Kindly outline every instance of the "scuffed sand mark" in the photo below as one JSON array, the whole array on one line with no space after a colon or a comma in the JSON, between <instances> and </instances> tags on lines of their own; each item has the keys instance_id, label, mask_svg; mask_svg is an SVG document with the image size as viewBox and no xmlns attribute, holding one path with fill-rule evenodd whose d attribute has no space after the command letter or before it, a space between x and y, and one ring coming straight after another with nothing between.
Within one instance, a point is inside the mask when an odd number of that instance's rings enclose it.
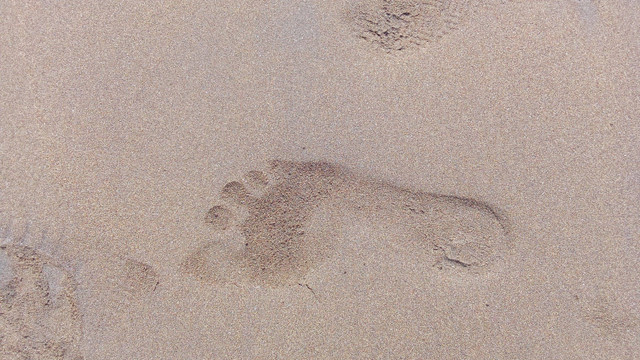
<instances>
[{"instance_id":1,"label":"scuffed sand mark","mask_svg":"<svg viewBox=\"0 0 640 360\"><path fill-rule=\"evenodd\" d=\"M428 44L439 41L442 37L460 28L472 13L478 10L481 4L480 0L364 0L358 2L346 11L345 20L350 26L355 36L378 48L390 53L394 53L423 47Z\"/></svg>"},{"instance_id":2,"label":"scuffed sand mark","mask_svg":"<svg viewBox=\"0 0 640 360\"><path fill-rule=\"evenodd\" d=\"M52 259L26 246L5 244L0 246L0 258L4 258L4 268L9 269L0 288L0 358L39 359L68 359L77 360L83 358L80 352L80 342L82 338L82 317L77 305L75 280L66 270Z\"/></svg>"}]
</instances>

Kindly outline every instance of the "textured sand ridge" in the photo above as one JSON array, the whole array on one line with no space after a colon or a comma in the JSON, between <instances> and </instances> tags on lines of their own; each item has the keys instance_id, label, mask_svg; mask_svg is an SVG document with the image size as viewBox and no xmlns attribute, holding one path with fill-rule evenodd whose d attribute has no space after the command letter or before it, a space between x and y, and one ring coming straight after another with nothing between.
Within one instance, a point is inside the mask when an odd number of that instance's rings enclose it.
<instances>
[{"instance_id":1,"label":"textured sand ridge","mask_svg":"<svg viewBox=\"0 0 640 360\"><path fill-rule=\"evenodd\" d=\"M407 50L423 48L430 43L437 42L449 34L458 30L466 24L470 17L482 10L488 10L500 5L509 4L528 3L522 0L368 0L361 0L348 7L344 13L344 20L350 27L354 35L374 47L389 53L399 53ZM568 4L578 12L583 22L589 26L594 26L599 20L599 9L601 5L599 0L567 0Z\"/></svg>"},{"instance_id":2,"label":"textured sand ridge","mask_svg":"<svg viewBox=\"0 0 640 360\"><path fill-rule=\"evenodd\" d=\"M224 235L198 249L182 262L182 271L207 282L219 284L232 283L236 284L249 283L277 286L300 283L308 271L334 255L334 251L354 215L369 218L379 226L392 226L402 232L394 234L396 246L414 247L424 267L459 272L479 272L500 259L508 247L508 229L506 219L486 204L470 199L416 192L358 175L340 166L324 162L297 162L276 160L271 162L267 173L250 172L245 176L247 185L234 180L223 187L220 198L227 204L211 207L204 220L219 232L235 228L237 237ZM317 214L322 214L321 221L315 221Z\"/></svg>"},{"instance_id":3,"label":"textured sand ridge","mask_svg":"<svg viewBox=\"0 0 640 360\"><path fill-rule=\"evenodd\" d=\"M480 0L368 0L358 2L346 12L346 21L350 23L356 36L388 52L394 52L421 47L428 43L436 41L460 27L466 20L480 5Z\"/></svg>"}]
</instances>

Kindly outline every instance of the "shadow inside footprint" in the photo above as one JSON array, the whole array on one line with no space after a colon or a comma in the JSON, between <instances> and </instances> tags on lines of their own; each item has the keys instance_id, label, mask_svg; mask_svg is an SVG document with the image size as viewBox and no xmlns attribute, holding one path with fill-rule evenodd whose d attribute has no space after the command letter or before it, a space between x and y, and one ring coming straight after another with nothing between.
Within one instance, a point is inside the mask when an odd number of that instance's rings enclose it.
<instances>
[{"instance_id":1,"label":"shadow inside footprint","mask_svg":"<svg viewBox=\"0 0 640 360\"><path fill-rule=\"evenodd\" d=\"M361 176L340 166L324 162L299 162L276 160L270 163L260 195L253 194L240 182L234 181L224 186L221 195L225 205L215 205L204 218L218 232L230 230L217 240L200 247L184 259L181 266L182 271L205 282L217 284L258 284L274 287L300 283L308 272L335 254L334 250L339 241L358 241L345 238L341 229L351 214L374 219L383 226L402 225L395 228L407 229L407 234L396 234L392 240L395 246L414 247L418 250L429 249L430 259L416 259L429 268L446 269L451 268L466 272L480 272L503 256L508 247L508 230L505 217L486 204L470 199L411 191L385 182Z\"/></svg>"}]
</instances>

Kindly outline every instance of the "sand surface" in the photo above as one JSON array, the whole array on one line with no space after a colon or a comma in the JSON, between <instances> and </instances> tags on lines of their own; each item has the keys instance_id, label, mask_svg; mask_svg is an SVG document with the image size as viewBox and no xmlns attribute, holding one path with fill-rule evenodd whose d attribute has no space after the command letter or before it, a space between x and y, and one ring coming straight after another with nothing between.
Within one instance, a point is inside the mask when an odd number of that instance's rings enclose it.
<instances>
[{"instance_id":1,"label":"sand surface","mask_svg":"<svg viewBox=\"0 0 640 360\"><path fill-rule=\"evenodd\" d=\"M282 0L264 1L175 1L0 1L0 359L638 359L640 352L640 16L640 2L629 0Z\"/></svg>"}]
</instances>

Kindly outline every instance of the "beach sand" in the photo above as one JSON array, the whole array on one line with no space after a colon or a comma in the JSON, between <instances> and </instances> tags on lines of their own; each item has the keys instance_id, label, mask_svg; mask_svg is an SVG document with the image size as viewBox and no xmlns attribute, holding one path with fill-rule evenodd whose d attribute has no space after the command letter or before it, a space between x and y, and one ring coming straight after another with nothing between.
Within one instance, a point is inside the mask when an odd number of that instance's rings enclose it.
<instances>
[{"instance_id":1,"label":"beach sand","mask_svg":"<svg viewBox=\"0 0 640 360\"><path fill-rule=\"evenodd\" d=\"M640 350L640 2L627 0L393 0L277 1L153 2L122 1L0 2L0 359L637 359Z\"/></svg>"}]
</instances>

